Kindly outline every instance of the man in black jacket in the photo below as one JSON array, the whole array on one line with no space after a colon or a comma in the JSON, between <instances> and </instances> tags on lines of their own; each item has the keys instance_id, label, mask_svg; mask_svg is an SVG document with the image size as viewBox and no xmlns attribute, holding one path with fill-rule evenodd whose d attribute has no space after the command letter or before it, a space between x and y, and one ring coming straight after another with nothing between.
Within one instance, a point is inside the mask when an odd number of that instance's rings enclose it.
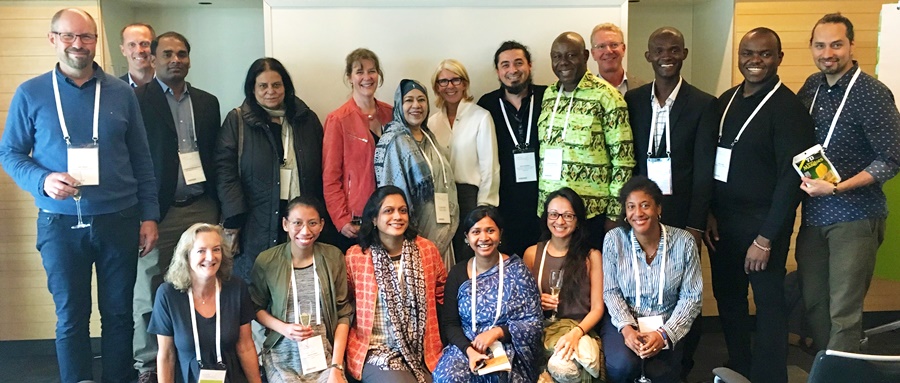
<instances>
[{"instance_id":1,"label":"man in black jacket","mask_svg":"<svg viewBox=\"0 0 900 383\"><path fill-rule=\"evenodd\" d=\"M671 26L656 29L650 36L645 57L655 71L655 82L628 91L625 96L634 139L636 165L635 174L647 176L656 182L664 192L661 223L688 230L694 237L699 252L702 234L705 229L713 183L713 168L715 156L716 124L715 97L706 93L687 83L681 76L682 65L688 54L688 49L684 47L684 38L681 32ZM693 355L699 342L701 332L699 322L695 322L685 339L681 376L683 381L693 366Z\"/></svg>"},{"instance_id":2,"label":"man in black jacket","mask_svg":"<svg viewBox=\"0 0 900 383\"><path fill-rule=\"evenodd\" d=\"M155 293L170 262L176 245L182 233L191 225L198 222L218 223L219 209L216 199L215 169L213 162L214 147L220 125L219 102L215 96L191 86L185 79L190 68L190 45L185 37L175 32L167 32L154 39L151 45L152 64L156 72L156 79L136 89L136 93L147 132L153 167L159 186L160 215L159 240L156 249L138 261L138 277L135 285L134 312L135 329L134 342L135 367L140 371L140 382L155 381L157 345L155 336L147 333Z\"/></svg>"},{"instance_id":3,"label":"man in black jacket","mask_svg":"<svg viewBox=\"0 0 900 383\"><path fill-rule=\"evenodd\" d=\"M149 82L154 78L154 70L151 63L151 58L150 49L151 41L155 39L155 32L150 24L138 23L133 23L124 27L121 32L121 40L120 49L128 64L128 71L119 78L128 83L134 88L139 87Z\"/></svg>"}]
</instances>

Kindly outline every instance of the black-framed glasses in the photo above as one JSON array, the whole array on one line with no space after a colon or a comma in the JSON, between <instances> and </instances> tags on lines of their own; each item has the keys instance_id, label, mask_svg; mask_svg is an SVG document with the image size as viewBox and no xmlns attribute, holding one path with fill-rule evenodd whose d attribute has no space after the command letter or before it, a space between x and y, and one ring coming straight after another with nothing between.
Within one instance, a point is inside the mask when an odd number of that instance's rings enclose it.
<instances>
[{"instance_id":1,"label":"black-framed glasses","mask_svg":"<svg viewBox=\"0 0 900 383\"><path fill-rule=\"evenodd\" d=\"M556 221L559 217L562 217L564 221L569 222L570 222L574 221L576 217L574 213L566 212L568 213L560 213L556 211L549 211L548 214L548 219L552 221Z\"/></svg>"},{"instance_id":2,"label":"black-framed glasses","mask_svg":"<svg viewBox=\"0 0 900 383\"><path fill-rule=\"evenodd\" d=\"M605 50L608 48L611 50L615 50L619 48L619 47L623 45L623 43L613 42L611 43L601 43L593 45L592 48L600 50Z\"/></svg>"},{"instance_id":3,"label":"black-framed glasses","mask_svg":"<svg viewBox=\"0 0 900 383\"><path fill-rule=\"evenodd\" d=\"M455 78L447 79L438 79L437 82L440 87L445 87L452 83L454 86L458 86L462 83L463 79L460 77L453 77Z\"/></svg>"},{"instance_id":4,"label":"black-framed glasses","mask_svg":"<svg viewBox=\"0 0 900 383\"><path fill-rule=\"evenodd\" d=\"M97 34L89 34L91 33L82 34L66 33L62 32L52 31L51 33L55 34L59 37L62 42L67 44L74 43L77 38L81 39L82 43L88 44L92 44L97 42L98 36Z\"/></svg>"}]
</instances>

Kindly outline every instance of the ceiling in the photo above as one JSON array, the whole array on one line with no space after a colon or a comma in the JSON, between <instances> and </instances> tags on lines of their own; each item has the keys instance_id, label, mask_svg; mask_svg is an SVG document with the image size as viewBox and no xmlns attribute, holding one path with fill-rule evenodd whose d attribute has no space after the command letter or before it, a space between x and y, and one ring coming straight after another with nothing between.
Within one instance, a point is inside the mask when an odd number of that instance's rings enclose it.
<instances>
[{"instance_id":1,"label":"ceiling","mask_svg":"<svg viewBox=\"0 0 900 383\"><path fill-rule=\"evenodd\" d=\"M221 8L250 8L261 7L263 0L101 0L99 1L118 4L129 5L133 7L160 7L171 8L175 7L194 8L210 7ZM208 2L213 3L210 5L201 5L200 2Z\"/></svg>"}]
</instances>

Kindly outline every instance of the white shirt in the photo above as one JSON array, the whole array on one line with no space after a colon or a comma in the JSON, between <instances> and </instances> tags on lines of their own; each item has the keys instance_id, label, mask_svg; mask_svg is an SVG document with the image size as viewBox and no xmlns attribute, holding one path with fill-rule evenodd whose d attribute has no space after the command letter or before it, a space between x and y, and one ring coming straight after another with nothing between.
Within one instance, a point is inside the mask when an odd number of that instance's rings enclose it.
<instances>
[{"instance_id":1,"label":"white shirt","mask_svg":"<svg viewBox=\"0 0 900 383\"><path fill-rule=\"evenodd\" d=\"M652 119L651 126L656 135L653 139L653 143L649 148L655 156L656 155L662 142L667 123L670 121L670 113L684 78L680 78L676 86L665 101L664 106L660 106L657 98L655 94L655 81L652 83L651 92ZM671 151L671 147L666 149ZM653 128L655 124L655 130Z\"/></svg>"},{"instance_id":2,"label":"white shirt","mask_svg":"<svg viewBox=\"0 0 900 383\"><path fill-rule=\"evenodd\" d=\"M450 155L450 162L455 178L456 183L467 184L478 186L477 205L499 206L499 164L497 152L497 140L492 118L488 111L469 101L463 100L458 107L455 121L452 129L443 109L439 110L428 119L427 126L434 134L438 144L449 149Z\"/></svg>"}]
</instances>

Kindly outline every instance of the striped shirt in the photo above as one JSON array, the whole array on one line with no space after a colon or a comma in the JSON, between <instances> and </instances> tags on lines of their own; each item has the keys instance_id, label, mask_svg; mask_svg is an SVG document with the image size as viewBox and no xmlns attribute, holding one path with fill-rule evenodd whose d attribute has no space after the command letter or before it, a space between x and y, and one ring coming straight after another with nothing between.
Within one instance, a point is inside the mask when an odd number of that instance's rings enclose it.
<instances>
[{"instance_id":1,"label":"striped shirt","mask_svg":"<svg viewBox=\"0 0 900 383\"><path fill-rule=\"evenodd\" d=\"M686 335L701 309L702 281L698 251L693 237L685 230L665 225L666 236L660 240L659 249L660 254L647 266L646 255L635 238L631 238L631 228L619 227L611 231L606 235L603 248L604 300L614 326L619 330L626 325L637 327L637 317L663 315L663 327L674 345ZM637 307L637 298L634 267L635 263L639 268L641 305ZM662 306L658 301L660 275L664 273ZM664 260L665 270L661 269ZM666 252L662 254L665 243Z\"/></svg>"}]
</instances>

